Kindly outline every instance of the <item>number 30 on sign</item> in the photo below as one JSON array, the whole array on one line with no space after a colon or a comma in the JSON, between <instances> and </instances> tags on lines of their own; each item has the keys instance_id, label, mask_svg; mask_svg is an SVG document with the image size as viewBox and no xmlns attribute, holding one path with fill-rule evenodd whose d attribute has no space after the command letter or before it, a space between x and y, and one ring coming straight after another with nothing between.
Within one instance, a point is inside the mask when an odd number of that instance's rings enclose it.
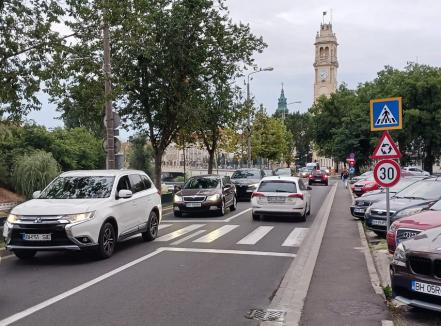
<instances>
[{"instance_id":1,"label":"number 30 on sign","mask_svg":"<svg viewBox=\"0 0 441 326\"><path fill-rule=\"evenodd\" d=\"M374 169L374 178L377 183L382 187L389 188L395 185L399 182L401 175L401 170L399 164L395 161L390 159L386 159L378 162Z\"/></svg>"}]
</instances>

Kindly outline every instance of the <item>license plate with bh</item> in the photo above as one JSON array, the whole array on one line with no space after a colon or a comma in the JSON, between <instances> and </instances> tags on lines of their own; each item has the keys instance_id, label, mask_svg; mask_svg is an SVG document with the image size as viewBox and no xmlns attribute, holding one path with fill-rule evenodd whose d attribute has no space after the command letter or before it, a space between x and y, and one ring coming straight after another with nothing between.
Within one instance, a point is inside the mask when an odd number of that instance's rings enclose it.
<instances>
[{"instance_id":1,"label":"license plate with bh","mask_svg":"<svg viewBox=\"0 0 441 326\"><path fill-rule=\"evenodd\" d=\"M372 223L370 224L374 225L383 226L387 226L387 221L385 220L372 220Z\"/></svg>"},{"instance_id":2,"label":"license plate with bh","mask_svg":"<svg viewBox=\"0 0 441 326\"><path fill-rule=\"evenodd\" d=\"M22 239L26 241L51 241L51 234L26 234L26 233L22 235Z\"/></svg>"},{"instance_id":3,"label":"license plate with bh","mask_svg":"<svg viewBox=\"0 0 441 326\"><path fill-rule=\"evenodd\" d=\"M412 291L422 293L429 294L437 296L441 296L441 286L417 281L412 281L411 283Z\"/></svg>"},{"instance_id":4,"label":"license plate with bh","mask_svg":"<svg viewBox=\"0 0 441 326\"><path fill-rule=\"evenodd\" d=\"M186 203L186 207L201 207L201 203Z\"/></svg>"}]
</instances>

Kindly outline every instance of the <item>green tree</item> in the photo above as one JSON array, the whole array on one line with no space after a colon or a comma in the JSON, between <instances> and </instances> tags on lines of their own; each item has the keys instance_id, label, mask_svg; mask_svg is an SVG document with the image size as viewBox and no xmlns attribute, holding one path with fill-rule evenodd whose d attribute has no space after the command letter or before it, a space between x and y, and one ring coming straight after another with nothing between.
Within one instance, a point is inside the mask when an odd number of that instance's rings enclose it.
<instances>
[{"instance_id":1,"label":"green tree","mask_svg":"<svg viewBox=\"0 0 441 326\"><path fill-rule=\"evenodd\" d=\"M57 0L31 0L27 1L17 0L9 0L0 2L0 116L6 113L9 120L19 120L33 109L39 109L40 103L36 95L41 89L42 81L47 80L53 51L60 43L60 38L57 32L53 31L52 26L59 22L59 17L65 13Z\"/></svg>"},{"instance_id":2,"label":"green tree","mask_svg":"<svg viewBox=\"0 0 441 326\"><path fill-rule=\"evenodd\" d=\"M52 155L53 154L42 151L36 151L31 154L22 156L17 158L14 171L14 178L17 191L22 194L27 198L31 198L33 192L35 191L44 189L60 172L59 166L57 162Z\"/></svg>"},{"instance_id":3,"label":"green tree","mask_svg":"<svg viewBox=\"0 0 441 326\"><path fill-rule=\"evenodd\" d=\"M142 134L138 134L130 138L130 142L131 146L129 154L129 167L137 170L141 170L145 172L149 175L152 175L152 163L153 155L151 146L147 145L146 140L147 136Z\"/></svg>"},{"instance_id":4,"label":"green tree","mask_svg":"<svg viewBox=\"0 0 441 326\"><path fill-rule=\"evenodd\" d=\"M286 115L285 124L292 136L292 143L291 147L295 148L296 155L295 160L297 165L305 165L308 161L308 156L311 150L311 143L313 139L313 130L312 126L313 124L311 115L309 112L303 113L298 112L294 112Z\"/></svg>"}]
</instances>

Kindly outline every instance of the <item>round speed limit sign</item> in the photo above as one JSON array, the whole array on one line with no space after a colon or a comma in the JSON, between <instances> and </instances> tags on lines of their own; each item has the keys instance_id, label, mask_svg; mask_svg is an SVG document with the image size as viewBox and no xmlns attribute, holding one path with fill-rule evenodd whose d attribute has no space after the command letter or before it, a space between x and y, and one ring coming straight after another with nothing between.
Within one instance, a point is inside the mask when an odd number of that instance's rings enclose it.
<instances>
[{"instance_id":1,"label":"round speed limit sign","mask_svg":"<svg viewBox=\"0 0 441 326\"><path fill-rule=\"evenodd\" d=\"M375 166L374 171L374 178L377 183L381 186L387 188L391 187L395 185L399 182L401 175L401 170L399 165L396 161L389 159L379 161Z\"/></svg>"}]
</instances>

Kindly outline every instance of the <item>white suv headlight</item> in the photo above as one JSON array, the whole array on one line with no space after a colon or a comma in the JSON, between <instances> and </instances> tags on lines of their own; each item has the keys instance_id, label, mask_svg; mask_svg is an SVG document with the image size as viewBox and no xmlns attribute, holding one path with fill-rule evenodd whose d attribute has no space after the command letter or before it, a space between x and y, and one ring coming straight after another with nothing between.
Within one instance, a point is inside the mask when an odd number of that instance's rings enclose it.
<instances>
[{"instance_id":1,"label":"white suv headlight","mask_svg":"<svg viewBox=\"0 0 441 326\"><path fill-rule=\"evenodd\" d=\"M66 220L73 224L74 223L84 222L85 221L90 220L94 217L94 213L96 212L86 212L88 213L72 214L68 215L64 215L60 218Z\"/></svg>"},{"instance_id":2,"label":"white suv headlight","mask_svg":"<svg viewBox=\"0 0 441 326\"><path fill-rule=\"evenodd\" d=\"M7 218L7 222L12 223L14 223L18 221L21 217L21 216L13 214L9 214Z\"/></svg>"}]
</instances>

